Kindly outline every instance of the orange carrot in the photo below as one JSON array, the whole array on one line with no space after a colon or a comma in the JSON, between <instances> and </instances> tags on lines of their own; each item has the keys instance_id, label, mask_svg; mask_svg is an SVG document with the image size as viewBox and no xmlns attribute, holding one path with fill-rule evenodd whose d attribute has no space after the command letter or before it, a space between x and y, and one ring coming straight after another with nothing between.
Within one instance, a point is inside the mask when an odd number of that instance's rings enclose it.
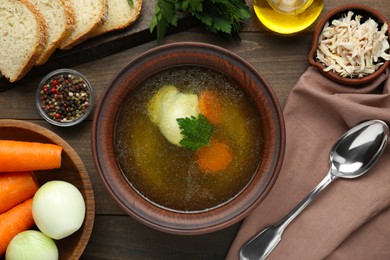
<instances>
[{"instance_id":1,"label":"orange carrot","mask_svg":"<svg viewBox=\"0 0 390 260\"><path fill-rule=\"evenodd\" d=\"M0 140L0 172L14 172L27 171L42 170L58 168L61 166L61 157L62 147L54 144L49 144L34 142L29 142L5 140Z\"/></svg>"},{"instance_id":2,"label":"orange carrot","mask_svg":"<svg viewBox=\"0 0 390 260\"><path fill-rule=\"evenodd\" d=\"M210 144L210 145L199 148L196 152L197 162L200 168L201 169L206 172L216 172L221 171L227 168L232 161L233 157L229 146L225 144L213 139Z\"/></svg>"},{"instance_id":3,"label":"orange carrot","mask_svg":"<svg viewBox=\"0 0 390 260\"><path fill-rule=\"evenodd\" d=\"M34 222L32 214L32 197L14 207L6 212L0 215L0 256L4 254L9 243L12 239L15 236L19 233L30 228L34 225Z\"/></svg>"},{"instance_id":4,"label":"orange carrot","mask_svg":"<svg viewBox=\"0 0 390 260\"><path fill-rule=\"evenodd\" d=\"M0 214L10 209L16 205L20 203L33 196L39 187L32 174L32 172L15 172L11 173L0 173Z\"/></svg>"},{"instance_id":5,"label":"orange carrot","mask_svg":"<svg viewBox=\"0 0 390 260\"><path fill-rule=\"evenodd\" d=\"M201 114L205 116L210 122L214 124L218 124L221 122L222 116L222 111L220 103L219 103L217 95L212 91L208 90L204 91L200 94L198 103L199 109Z\"/></svg>"}]
</instances>

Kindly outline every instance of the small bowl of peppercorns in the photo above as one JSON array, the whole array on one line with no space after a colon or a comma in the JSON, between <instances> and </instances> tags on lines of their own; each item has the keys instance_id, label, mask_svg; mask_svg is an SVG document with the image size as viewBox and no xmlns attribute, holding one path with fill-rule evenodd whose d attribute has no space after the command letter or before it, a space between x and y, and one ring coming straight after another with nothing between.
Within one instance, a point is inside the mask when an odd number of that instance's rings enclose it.
<instances>
[{"instance_id":1,"label":"small bowl of peppercorns","mask_svg":"<svg viewBox=\"0 0 390 260\"><path fill-rule=\"evenodd\" d=\"M37 90L36 97L36 104L39 112L44 119L50 123L57 126L72 126L77 124L84 120L88 116L92 109L93 105L93 96L91 84L89 82L84 76L75 70L67 69L58 69L45 76L41 81Z\"/></svg>"}]
</instances>

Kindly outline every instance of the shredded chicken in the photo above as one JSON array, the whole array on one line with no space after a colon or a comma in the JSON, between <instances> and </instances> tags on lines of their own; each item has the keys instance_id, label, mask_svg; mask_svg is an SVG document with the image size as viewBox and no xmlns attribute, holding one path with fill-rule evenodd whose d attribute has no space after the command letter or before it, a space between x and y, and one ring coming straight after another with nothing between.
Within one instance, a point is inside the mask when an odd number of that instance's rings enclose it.
<instances>
[{"instance_id":1,"label":"shredded chicken","mask_svg":"<svg viewBox=\"0 0 390 260\"><path fill-rule=\"evenodd\" d=\"M389 48L388 36L386 34L389 26L385 22L379 31L378 29L379 25L374 20L370 18L363 23L361 23L362 16L356 15L350 10L347 15L337 20L333 20L331 24L327 23L319 37L319 43L317 51L317 59L326 66L325 71L332 71L337 73L343 77L360 78L366 76L375 72L385 61L390 60L390 56L387 52Z\"/></svg>"}]
</instances>

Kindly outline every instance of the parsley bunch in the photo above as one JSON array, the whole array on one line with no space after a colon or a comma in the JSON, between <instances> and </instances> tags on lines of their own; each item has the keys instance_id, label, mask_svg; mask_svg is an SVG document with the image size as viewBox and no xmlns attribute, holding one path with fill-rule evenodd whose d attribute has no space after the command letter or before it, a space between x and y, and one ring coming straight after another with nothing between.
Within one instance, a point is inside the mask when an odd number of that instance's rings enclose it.
<instances>
[{"instance_id":1,"label":"parsley bunch","mask_svg":"<svg viewBox=\"0 0 390 260\"><path fill-rule=\"evenodd\" d=\"M245 0L157 0L155 12L150 25L150 30L152 33L156 27L157 31L157 41L160 43L165 34L168 27L171 26L177 26L177 22L179 18L179 13L188 13L203 23L208 30L215 33L217 32L221 32L231 37L235 37L239 38L239 32L241 28L241 22L250 17L249 7L246 4Z\"/></svg>"}]
</instances>

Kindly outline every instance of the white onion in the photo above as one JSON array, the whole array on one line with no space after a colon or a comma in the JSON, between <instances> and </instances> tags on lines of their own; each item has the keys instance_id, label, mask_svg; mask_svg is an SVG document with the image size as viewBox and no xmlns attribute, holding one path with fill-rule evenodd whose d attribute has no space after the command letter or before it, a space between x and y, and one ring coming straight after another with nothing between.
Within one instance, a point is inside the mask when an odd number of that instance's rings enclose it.
<instances>
[{"instance_id":1,"label":"white onion","mask_svg":"<svg viewBox=\"0 0 390 260\"><path fill-rule=\"evenodd\" d=\"M54 260L58 259L59 256L57 247L54 241L50 238L38 231L34 230L28 230L20 233L13 238L9 244L6 251L5 258L7 260L38 260L36 259Z\"/></svg>"},{"instance_id":2,"label":"white onion","mask_svg":"<svg viewBox=\"0 0 390 260\"><path fill-rule=\"evenodd\" d=\"M85 216L85 203L81 193L74 185L64 181L49 181L40 187L34 196L32 204L32 212L35 223L41 232L54 239L61 239L70 235L77 231L83 223Z\"/></svg>"}]
</instances>

